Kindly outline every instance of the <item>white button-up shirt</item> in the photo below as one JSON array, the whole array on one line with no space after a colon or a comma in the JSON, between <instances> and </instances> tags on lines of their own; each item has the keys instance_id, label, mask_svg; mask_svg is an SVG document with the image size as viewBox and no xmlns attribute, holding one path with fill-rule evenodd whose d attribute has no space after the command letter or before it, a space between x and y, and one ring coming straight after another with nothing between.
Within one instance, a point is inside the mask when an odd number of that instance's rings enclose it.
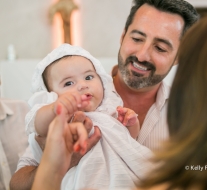
<instances>
[{"instance_id":1,"label":"white button-up shirt","mask_svg":"<svg viewBox=\"0 0 207 190\"><path fill-rule=\"evenodd\" d=\"M169 135L168 131L167 118L167 105L170 92L170 85L172 84L177 68L177 66L173 66L173 67L170 72L167 76L162 82L159 89L157 94L156 101L150 108L145 118L137 140L139 143L147 147L152 150L158 149L163 141L167 139ZM111 75L114 76L116 75L118 70L118 65L114 66L112 70Z\"/></svg>"},{"instance_id":2,"label":"white button-up shirt","mask_svg":"<svg viewBox=\"0 0 207 190\"><path fill-rule=\"evenodd\" d=\"M169 135L167 121L167 107L168 99L170 91L170 87L164 82L162 82L157 94L156 101L150 108L146 116L139 134L138 136L138 140L137 141L141 144L151 149L152 150L158 149L160 147L160 143L162 143L162 141L167 139Z\"/></svg>"}]
</instances>

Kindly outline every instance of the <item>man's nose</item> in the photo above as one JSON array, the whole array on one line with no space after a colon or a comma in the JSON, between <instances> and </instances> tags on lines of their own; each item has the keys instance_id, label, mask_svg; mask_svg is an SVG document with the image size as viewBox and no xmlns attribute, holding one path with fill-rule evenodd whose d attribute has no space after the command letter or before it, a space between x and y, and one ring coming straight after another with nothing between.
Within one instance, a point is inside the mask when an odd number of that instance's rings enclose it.
<instances>
[{"instance_id":1,"label":"man's nose","mask_svg":"<svg viewBox=\"0 0 207 190\"><path fill-rule=\"evenodd\" d=\"M150 45L146 43L142 45L138 50L136 54L137 57L140 62L144 62L145 61L149 62L150 60L151 54Z\"/></svg>"}]
</instances>

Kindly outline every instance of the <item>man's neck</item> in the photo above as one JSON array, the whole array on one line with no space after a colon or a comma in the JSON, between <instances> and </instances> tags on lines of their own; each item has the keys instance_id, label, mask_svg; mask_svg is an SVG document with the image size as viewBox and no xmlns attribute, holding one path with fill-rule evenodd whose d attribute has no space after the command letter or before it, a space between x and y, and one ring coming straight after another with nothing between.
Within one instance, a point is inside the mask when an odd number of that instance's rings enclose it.
<instances>
[{"instance_id":1,"label":"man's neck","mask_svg":"<svg viewBox=\"0 0 207 190\"><path fill-rule=\"evenodd\" d=\"M150 108L155 102L157 93L160 86L160 84L158 84L152 87L149 87L136 90L130 88L126 85L121 77L119 72L117 72L116 76L113 77L114 81L114 85L117 92L121 97L124 103L124 107L130 108L131 109L135 111L138 115L138 116L140 123L141 127L143 123L146 115Z\"/></svg>"}]
</instances>

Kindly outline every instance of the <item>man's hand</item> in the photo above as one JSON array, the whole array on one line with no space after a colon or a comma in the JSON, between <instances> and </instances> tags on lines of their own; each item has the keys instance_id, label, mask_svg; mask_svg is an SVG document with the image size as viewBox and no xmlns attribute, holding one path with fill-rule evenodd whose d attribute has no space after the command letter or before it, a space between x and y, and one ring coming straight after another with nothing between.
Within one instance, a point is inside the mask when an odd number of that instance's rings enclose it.
<instances>
[{"instance_id":1,"label":"man's hand","mask_svg":"<svg viewBox=\"0 0 207 190\"><path fill-rule=\"evenodd\" d=\"M93 126L93 124L90 118L86 117L86 115L81 111L77 111L75 114L72 122L79 122L83 123L83 124L85 128L88 133L89 134ZM92 147L96 145L96 143L100 140L101 136L101 133L98 127L95 127L94 129L94 133L88 138L87 143L86 152L88 152ZM72 157L69 169L77 165L78 165L79 162L83 155L82 155L78 153L74 152L72 156ZM45 145L46 141L46 139L45 137L37 136L35 138L42 150L44 150Z\"/></svg>"},{"instance_id":2,"label":"man's hand","mask_svg":"<svg viewBox=\"0 0 207 190\"><path fill-rule=\"evenodd\" d=\"M91 120L87 117L86 116L83 112L79 111L77 113L76 111L74 118L73 117L73 122L79 122L83 123L83 124L86 129L88 133L89 134L93 126L93 124ZM96 143L100 140L101 136L101 133L98 127L95 127L94 129L94 133L88 138L87 142L87 146L86 151L88 152L92 147L96 145ZM71 158L71 163L69 169L77 165L78 165L79 162L83 155L81 155L78 153L73 153L72 160Z\"/></svg>"}]
</instances>

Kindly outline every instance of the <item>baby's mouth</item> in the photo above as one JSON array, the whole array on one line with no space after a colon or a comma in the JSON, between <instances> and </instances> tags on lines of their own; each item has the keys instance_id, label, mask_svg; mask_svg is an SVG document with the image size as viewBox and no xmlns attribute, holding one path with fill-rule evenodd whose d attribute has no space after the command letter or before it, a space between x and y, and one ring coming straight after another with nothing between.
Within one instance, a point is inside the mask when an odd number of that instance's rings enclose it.
<instances>
[{"instance_id":1,"label":"baby's mouth","mask_svg":"<svg viewBox=\"0 0 207 190\"><path fill-rule=\"evenodd\" d=\"M93 97L91 94L90 94L89 93L85 94L85 95L88 101L89 100Z\"/></svg>"}]
</instances>

